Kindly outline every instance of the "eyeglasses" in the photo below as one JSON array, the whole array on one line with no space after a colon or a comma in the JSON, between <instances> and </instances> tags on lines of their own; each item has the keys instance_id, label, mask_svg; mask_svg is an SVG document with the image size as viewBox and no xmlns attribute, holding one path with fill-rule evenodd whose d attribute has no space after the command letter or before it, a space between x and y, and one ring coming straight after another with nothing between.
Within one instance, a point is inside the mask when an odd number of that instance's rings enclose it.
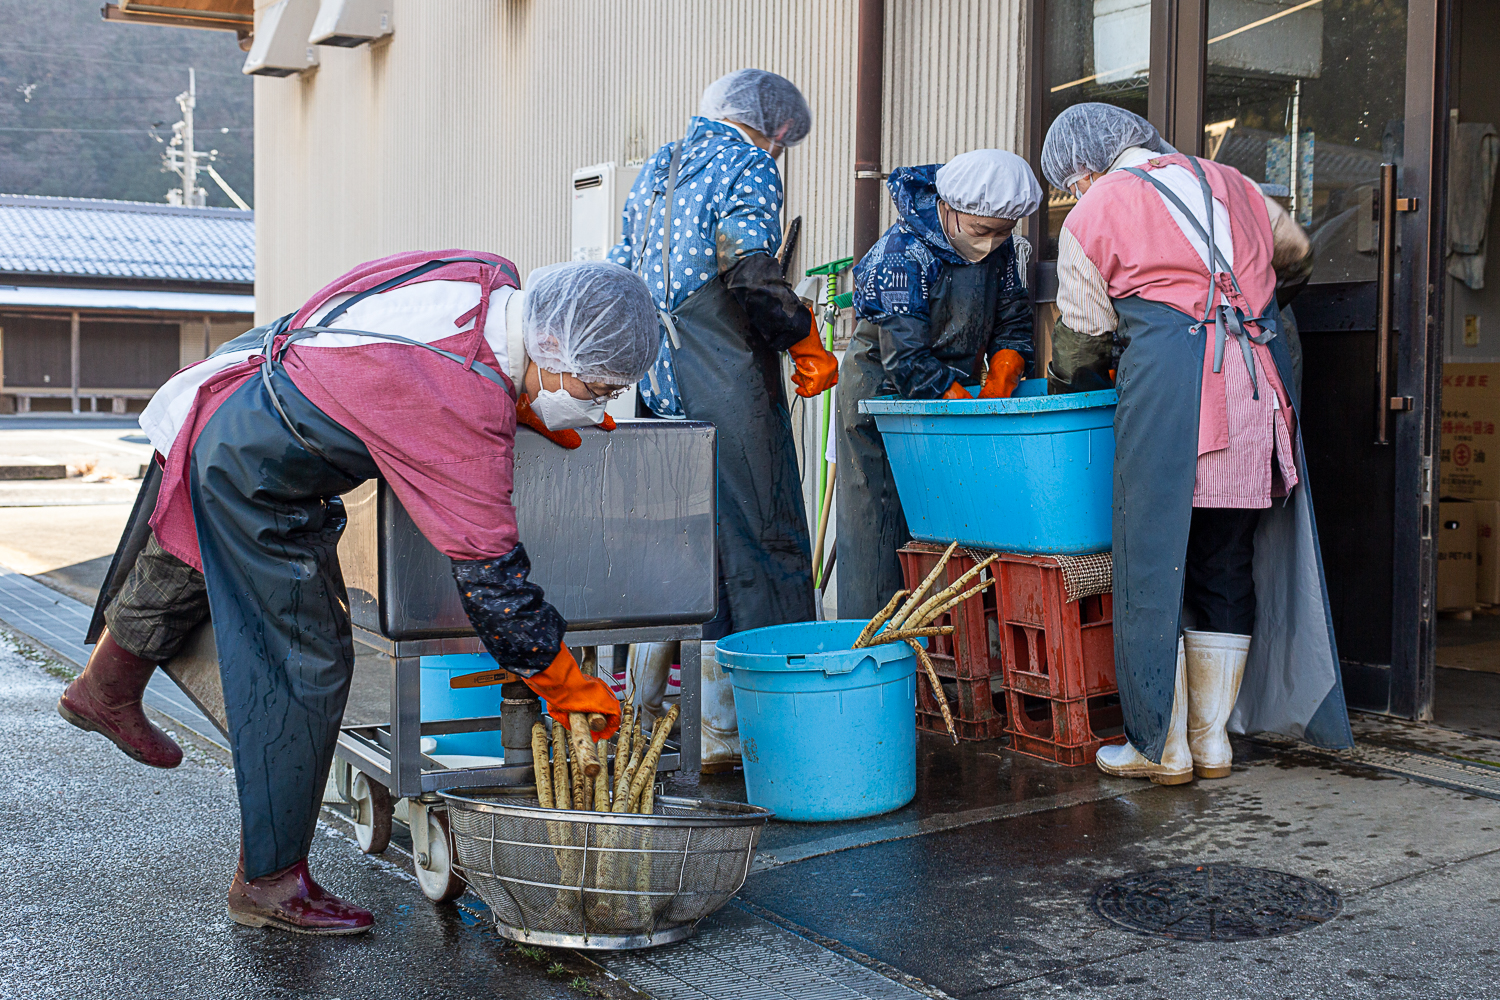
<instances>
[{"instance_id":1,"label":"eyeglasses","mask_svg":"<svg viewBox=\"0 0 1500 1000\"><path fill-rule=\"evenodd\" d=\"M593 402L598 403L611 401L619 398L630 386L622 386L612 387L608 384L586 383L585 387L593 394Z\"/></svg>"}]
</instances>

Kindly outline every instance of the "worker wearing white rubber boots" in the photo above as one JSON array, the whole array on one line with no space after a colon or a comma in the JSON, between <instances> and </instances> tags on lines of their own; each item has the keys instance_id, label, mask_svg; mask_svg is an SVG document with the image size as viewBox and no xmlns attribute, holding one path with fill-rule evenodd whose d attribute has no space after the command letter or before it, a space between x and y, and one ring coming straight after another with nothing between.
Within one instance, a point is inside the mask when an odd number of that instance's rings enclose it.
<instances>
[{"instance_id":1,"label":"worker wearing white rubber boots","mask_svg":"<svg viewBox=\"0 0 1500 1000\"><path fill-rule=\"evenodd\" d=\"M701 701L700 706L701 772L710 774L730 771L741 764L741 751L737 718L731 681L715 660L716 641L701 642ZM638 711L646 718L654 720L665 713L664 700L667 696L671 665L680 662L680 642L663 642L632 645L628 666L627 688Z\"/></svg>"},{"instance_id":2,"label":"worker wearing white rubber boots","mask_svg":"<svg viewBox=\"0 0 1500 1000\"><path fill-rule=\"evenodd\" d=\"M1042 170L1053 186L1079 199L1064 222L1058 245L1058 310L1048 376L1052 393L1117 389L1113 535L1115 664L1128 744L1101 748L1096 763L1106 773L1174 784L1229 775L1233 758L1227 732L1276 732L1328 747L1352 746L1299 432L1298 399L1285 338L1278 337L1279 311L1310 275L1312 252L1308 239L1286 211L1232 167L1178 153L1141 117L1107 104L1078 104L1064 111L1049 129L1042 155Z\"/></svg>"}]
</instances>

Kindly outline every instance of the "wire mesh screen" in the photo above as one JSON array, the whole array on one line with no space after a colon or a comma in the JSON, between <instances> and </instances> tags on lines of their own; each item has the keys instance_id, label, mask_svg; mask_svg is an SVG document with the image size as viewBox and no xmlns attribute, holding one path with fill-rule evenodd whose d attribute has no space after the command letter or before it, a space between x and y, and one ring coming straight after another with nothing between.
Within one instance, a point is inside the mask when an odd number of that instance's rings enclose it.
<instances>
[{"instance_id":1,"label":"wire mesh screen","mask_svg":"<svg viewBox=\"0 0 1500 1000\"><path fill-rule=\"evenodd\" d=\"M449 817L461 873L502 924L527 933L560 934L581 937L650 936L693 923L722 906L742 886L768 813L752 806L658 797L654 816L644 824L608 814L556 811L557 820L536 814L537 800L506 795L503 799L472 795L449 797Z\"/></svg>"}]
</instances>

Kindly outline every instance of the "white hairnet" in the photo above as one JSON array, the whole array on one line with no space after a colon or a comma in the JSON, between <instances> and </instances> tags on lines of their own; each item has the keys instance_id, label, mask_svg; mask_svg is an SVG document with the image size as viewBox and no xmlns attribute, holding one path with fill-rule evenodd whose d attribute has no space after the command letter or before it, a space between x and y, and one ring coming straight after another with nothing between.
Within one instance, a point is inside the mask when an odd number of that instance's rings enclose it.
<instances>
[{"instance_id":1,"label":"white hairnet","mask_svg":"<svg viewBox=\"0 0 1500 1000\"><path fill-rule=\"evenodd\" d=\"M751 127L783 146L795 146L806 137L811 127L811 114L805 99L796 86L782 76L766 71L748 68L729 73L710 84L702 94L699 116L716 120L729 119Z\"/></svg>"},{"instance_id":2,"label":"white hairnet","mask_svg":"<svg viewBox=\"0 0 1500 1000\"><path fill-rule=\"evenodd\" d=\"M522 315L522 330L527 354L538 365L552 371L572 374L584 381L626 385L644 378L654 361L659 347L658 314L642 279L629 269L610 262L569 262L534 269L528 277Z\"/></svg>"},{"instance_id":3,"label":"white hairnet","mask_svg":"<svg viewBox=\"0 0 1500 1000\"><path fill-rule=\"evenodd\" d=\"M958 155L939 168L936 174L936 186L939 197L952 208L963 213L993 218L1016 220L1026 217L1036 210L1041 198L1040 186L1026 161L1012 152L995 149L980 149Z\"/></svg>"},{"instance_id":4,"label":"white hairnet","mask_svg":"<svg viewBox=\"0 0 1500 1000\"><path fill-rule=\"evenodd\" d=\"M1081 103L1069 107L1059 114L1048 130L1041 155L1041 165L1044 176L1056 188L1065 189L1070 181L1084 173L1103 173L1122 151L1133 146L1164 154L1176 152L1175 148L1166 143L1149 121L1123 108L1101 103Z\"/></svg>"}]
</instances>

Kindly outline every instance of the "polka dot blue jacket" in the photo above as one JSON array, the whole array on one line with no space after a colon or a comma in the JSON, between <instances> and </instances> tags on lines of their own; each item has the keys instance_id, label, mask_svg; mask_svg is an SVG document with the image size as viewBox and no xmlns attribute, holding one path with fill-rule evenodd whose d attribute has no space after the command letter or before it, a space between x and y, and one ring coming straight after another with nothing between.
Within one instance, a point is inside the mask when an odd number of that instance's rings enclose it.
<instances>
[{"instance_id":1,"label":"polka dot blue jacket","mask_svg":"<svg viewBox=\"0 0 1500 1000\"><path fill-rule=\"evenodd\" d=\"M664 197L673 144L665 145L644 165L627 199L623 214L622 239L606 258L643 274L658 308L671 312L710 280L731 269L742 259L753 254L776 254L781 244L782 183L776 161L730 125L694 116L686 135L674 198L669 276L662 275ZM663 341L656 365L639 387L644 401L659 416L683 415L670 349L663 329Z\"/></svg>"}]
</instances>

